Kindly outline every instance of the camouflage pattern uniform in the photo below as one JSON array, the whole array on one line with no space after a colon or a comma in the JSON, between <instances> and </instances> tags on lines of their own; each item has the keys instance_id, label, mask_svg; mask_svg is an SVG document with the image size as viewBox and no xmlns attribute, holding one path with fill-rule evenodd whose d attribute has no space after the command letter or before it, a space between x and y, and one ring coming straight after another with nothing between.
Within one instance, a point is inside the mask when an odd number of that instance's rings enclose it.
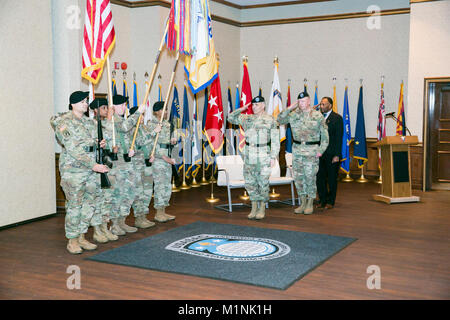
<instances>
[{"instance_id":1,"label":"camouflage pattern uniform","mask_svg":"<svg viewBox=\"0 0 450 320\"><path fill-rule=\"evenodd\" d=\"M95 173L92 169L96 164L96 155L95 151L97 135L97 131L94 121L85 116L79 119L70 111L65 113L61 113L51 118L50 123L55 132L58 141L62 147L62 151L60 157L59 166L61 177L61 186L65 194L66 200L65 232L66 238L71 239L77 238L81 235L86 233L92 222L94 215L99 215L99 208L98 203L101 203L101 196L100 179L99 174Z\"/></svg>"},{"instance_id":2,"label":"camouflage pattern uniform","mask_svg":"<svg viewBox=\"0 0 450 320\"><path fill-rule=\"evenodd\" d=\"M244 171L245 187L249 195L251 201L258 201L267 202L269 199L269 179L271 172L271 159L277 159L280 149L279 132L276 122L273 117L265 113L260 115L250 114L241 114L242 109L238 109L229 115L228 121L233 124L242 126L245 133L245 140L246 144L244 148Z\"/></svg>"},{"instance_id":3,"label":"camouflage pattern uniform","mask_svg":"<svg viewBox=\"0 0 450 320\"><path fill-rule=\"evenodd\" d=\"M149 130L148 125L140 124L135 143L135 154L132 160L134 163L136 170L136 190L135 198L132 204L135 218L136 217L147 214L148 212L153 192L153 187L152 166L147 166L144 160L149 159L151 151L153 147L153 143L156 133Z\"/></svg>"},{"instance_id":4,"label":"camouflage pattern uniform","mask_svg":"<svg viewBox=\"0 0 450 320\"><path fill-rule=\"evenodd\" d=\"M316 153L324 153L329 143L329 137L326 123L324 117L319 111L313 110L308 112L304 112L296 108L293 112L286 110L279 114L277 119L280 124L285 124L290 123L293 137L293 145L292 149L293 157L293 173L297 192L300 197L305 196L309 198L316 198L316 176L319 166L319 160ZM320 142L320 144L305 144L305 142Z\"/></svg>"},{"instance_id":5,"label":"camouflage pattern uniform","mask_svg":"<svg viewBox=\"0 0 450 320\"><path fill-rule=\"evenodd\" d=\"M162 157L164 156L171 157L169 152L171 135L170 124L168 120L163 120L162 124L162 128L159 134L154 156L154 161L152 165L154 186L154 209L162 209L169 206L172 190L171 182L172 176L172 169L171 164L167 163ZM148 132L151 133L146 135L144 142L145 145L150 146L154 141L156 134L152 134L159 123L159 120L154 117L148 124ZM148 149L152 150L153 147Z\"/></svg>"},{"instance_id":6,"label":"camouflage pattern uniform","mask_svg":"<svg viewBox=\"0 0 450 320\"><path fill-rule=\"evenodd\" d=\"M108 176L112 184L112 188L108 190L109 194L107 197L110 202L107 206L111 205L110 219L122 218L129 215L131 206L135 198L136 178L136 169L133 161L125 162L123 154L127 155L131 146L131 140L134 128L137 122L139 115L138 111L126 119L114 114L114 122L116 146L118 147L118 160L113 162L113 168L109 171ZM105 126L104 134L108 142L107 148L112 150L112 121L108 120Z\"/></svg>"}]
</instances>

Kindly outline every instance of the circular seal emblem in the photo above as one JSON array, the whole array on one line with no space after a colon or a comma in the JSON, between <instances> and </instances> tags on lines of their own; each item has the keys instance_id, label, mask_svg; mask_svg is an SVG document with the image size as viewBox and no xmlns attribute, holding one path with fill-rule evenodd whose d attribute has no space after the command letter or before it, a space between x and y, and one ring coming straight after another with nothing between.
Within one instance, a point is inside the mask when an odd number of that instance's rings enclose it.
<instances>
[{"instance_id":1,"label":"circular seal emblem","mask_svg":"<svg viewBox=\"0 0 450 320\"><path fill-rule=\"evenodd\" d=\"M278 258L290 253L290 246L276 240L261 238L246 237L223 235L200 234L178 240L166 246L165 249L213 259L232 261L258 261Z\"/></svg>"}]
</instances>

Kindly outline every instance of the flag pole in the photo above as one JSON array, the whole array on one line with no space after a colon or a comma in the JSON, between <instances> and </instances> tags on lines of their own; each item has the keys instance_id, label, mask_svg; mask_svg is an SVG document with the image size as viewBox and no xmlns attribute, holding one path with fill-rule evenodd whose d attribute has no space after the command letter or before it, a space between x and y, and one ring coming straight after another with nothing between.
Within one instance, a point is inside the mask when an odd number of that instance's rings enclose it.
<instances>
[{"instance_id":1,"label":"flag pole","mask_svg":"<svg viewBox=\"0 0 450 320\"><path fill-rule=\"evenodd\" d=\"M173 87L175 74L180 54L178 50L177 53L176 60L172 73L168 89L164 103L160 120L159 121L159 125L161 125L164 118L165 111L167 106L171 91ZM160 131L156 135L151 155L152 158L154 154L156 149L156 144L158 140Z\"/></svg>"},{"instance_id":2,"label":"flag pole","mask_svg":"<svg viewBox=\"0 0 450 320\"><path fill-rule=\"evenodd\" d=\"M202 155L203 159L202 166L202 179L200 183L200 185L207 185L210 183L206 180L205 175L205 159L206 161L205 153L205 149L203 141L203 138L202 141Z\"/></svg>"},{"instance_id":3,"label":"flag pole","mask_svg":"<svg viewBox=\"0 0 450 320\"><path fill-rule=\"evenodd\" d=\"M152 71L148 85L143 102L143 104L147 103L147 102L152 84L155 77L157 68L159 64L159 61L160 55L162 51L168 29L168 23L167 21L163 37L162 38L157 54L153 67ZM133 150L134 148L136 138L140 123L141 122L142 114L140 114L136 126L130 150ZM178 61L178 54L177 56L177 63ZM170 88L169 91L170 93ZM160 123L162 122L161 120ZM153 151L152 154L153 156Z\"/></svg>"},{"instance_id":4,"label":"flag pole","mask_svg":"<svg viewBox=\"0 0 450 320\"><path fill-rule=\"evenodd\" d=\"M109 54L106 59L107 68L108 88L108 107L111 108L113 107L112 87L111 86L112 82L111 77L111 69L110 67ZM113 153L114 155L114 149L116 146L115 132L114 119L114 112L112 116L112 133L113 147L112 145L113 150L111 150Z\"/></svg>"},{"instance_id":5,"label":"flag pole","mask_svg":"<svg viewBox=\"0 0 450 320\"><path fill-rule=\"evenodd\" d=\"M191 188L186 182L186 176L185 167L186 169L185 162L185 139L183 136L183 181L181 186L181 190L187 190Z\"/></svg>"},{"instance_id":6,"label":"flag pole","mask_svg":"<svg viewBox=\"0 0 450 320\"><path fill-rule=\"evenodd\" d=\"M244 201L248 201L249 200L249 196L247 194L245 188L244 190L244 194L238 197L240 198L240 199ZM244 56L242 57L243 61L244 64L248 63L248 56ZM239 145L238 148L240 145L241 141L239 141ZM242 87L241 89L241 95L242 93ZM240 126L239 129L240 130L241 130ZM236 108L237 110L237 107Z\"/></svg>"},{"instance_id":7,"label":"flag pole","mask_svg":"<svg viewBox=\"0 0 450 320\"><path fill-rule=\"evenodd\" d=\"M276 199L276 198L280 197L280 194L276 192L274 186L271 193L269 193L269 197L272 199ZM275 56L274 61L273 61L275 66L277 67L277 72L278 70L278 66L279 60L278 56Z\"/></svg>"},{"instance_id":8,"label":"flag pole","mask_svg":"<svg viewBox=\"0 0 450 320\"><path fill-rule=\"evenodd\" d=\"M214 165L212 165L211 168L211 176L212 178L210 179L211 189L211 194L209 198L206 198L206 201L210 203L215 203L221 200L218 198L214 197L213 188L214 183L216 182L214 178ZM215 158L215 154L214 152L214 156Z\"/></svg>"}]
</instances>

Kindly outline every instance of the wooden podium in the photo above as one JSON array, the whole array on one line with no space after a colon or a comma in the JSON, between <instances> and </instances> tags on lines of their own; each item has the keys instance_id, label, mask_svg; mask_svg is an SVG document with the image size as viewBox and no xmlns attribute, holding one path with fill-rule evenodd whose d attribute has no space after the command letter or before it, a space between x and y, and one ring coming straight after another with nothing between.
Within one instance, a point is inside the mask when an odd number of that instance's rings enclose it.
<instances>
[{"instance_id":1,"label":"wooden podium","mask_svg":"<svg viewBox=\"0 0 450 320\"><path fill-rule=\"evenodd\" d=\"M418 144L418 136L387 136L372 146L381 147L381 164L382 186L382 194L373 195L373 200L381 201L389 204L393 203L414 202L420 201L420 198L416 196L412 196L411 185L410 151L408 146Z\"/></svg>"}]
</instances>

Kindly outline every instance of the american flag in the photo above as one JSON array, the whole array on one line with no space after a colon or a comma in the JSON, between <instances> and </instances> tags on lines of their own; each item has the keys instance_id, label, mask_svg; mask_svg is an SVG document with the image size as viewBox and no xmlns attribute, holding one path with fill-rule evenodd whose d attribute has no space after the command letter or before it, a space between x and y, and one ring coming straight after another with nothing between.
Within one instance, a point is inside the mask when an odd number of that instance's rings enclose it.
<instances>
[{"instance_id":1,"label":"american flag","mask_svg":"<svg viewBox=\"0 0 450 320\"><path fill-rule=\"evenodd\" d=\"M378 113L378 117L377 134L378 141L382 140L386 135L386 131L385 124L386 124L385 111L384 91L384 83L382 83L381 86L381 100Z\"/></svg>"},{"instance_id":2,"label":"american flag","mask_svg":"<svg viewBox=\"0 0 450 320\"><path fill-rule=\"evenodd\" d=\"M382 82L381 85L381 100L378 113L377 135L377 137L378 141L382 140L386 135L386 120L385 116L386 112L385 111L384 90L384 82ZM379 166L381 169L381 155L379 152L379 158L378 160Z\"/></svg>"},{"instance_id":3,"label":"american flag","mask_svg":"<svg viewBox=\"0 0 450 320\"><path fill-rule=\"evenodd\" d=\"M97 84L102 74L104 64L108 55L109 55L115 44L115 33L113 20L109 0L87 0L86 5L85 23L83 37L82 73L82 77L88 80L93 84Z\"/></svg>"}]
</instances>

